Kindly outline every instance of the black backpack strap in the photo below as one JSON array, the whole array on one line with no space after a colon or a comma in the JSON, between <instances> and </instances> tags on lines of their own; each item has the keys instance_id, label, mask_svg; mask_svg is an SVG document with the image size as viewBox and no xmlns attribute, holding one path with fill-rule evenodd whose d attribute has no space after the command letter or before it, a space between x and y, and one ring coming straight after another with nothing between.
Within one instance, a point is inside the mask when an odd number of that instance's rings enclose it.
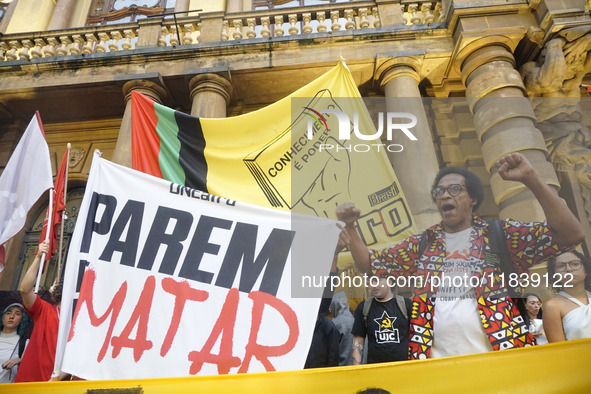
<instances>
[{"instance_id":1,"label":"black backpack strap","mask_svg":"<svg viewBox=\"0 0 591 394\"><path fill-rule=\"evenodd\" d=\"M373 301L373 296L369 298L368 297L365 301L364 299L363 312L363 314L364 324L367 331L367 318L371 305Z\"/></svg>"},{"instance_id":2,"label":"black backpack strap","mask_svg":"<svg viewBox=\"0 0 591 394\"><path fill-rule=\"evenodd\" d=\"M509 293L510 297L515 298L519 297L519 292L516 288L509 286L511 274L515 272L507 245L506 237L502 225L502 221L497 219L489 219L487 222L489 226L489 230L488 234L489 238L489 245L492 253L497 255L500 263L501 272L504 272L504 281Z\"/></svg>"},{"instance_id":3,"label":"black backpack strap","mask_svg":"<svg viewBox=\"0 0 591 394\"><path fill-rule=\"evenodd\" d=\"M25 335L21 335L18 342L18 357L21 358L22 358L25 348L27 341L28 340Z\"/></svg>"}]
</instances>

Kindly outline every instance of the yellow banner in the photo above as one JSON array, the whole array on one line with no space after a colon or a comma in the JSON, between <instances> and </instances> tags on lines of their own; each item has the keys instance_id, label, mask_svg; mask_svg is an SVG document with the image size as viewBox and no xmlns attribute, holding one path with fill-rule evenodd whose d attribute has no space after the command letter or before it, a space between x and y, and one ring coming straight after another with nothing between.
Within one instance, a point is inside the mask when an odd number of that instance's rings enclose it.
<instances>
[{"instance_id":1,"label":"yellow banner","mask_svg":"<svg viewBox=\"0 0 591 394\"><path fill-rule=\"evenodd\" d=\"M359 232L368 246L380 244L389 245L414 233L414 223L407 203L387 156L385 147L360 95L352 75L344 63L340 62L337 66L284 99L258 110L239 116L220 119L199 118L205 143L204 156L207 166L207 188L210 193L244 202L322 217L335 218L335 209L341 203L352 201L364 213L359 222Z\"/></svg>"},{"instance_id":2,"label":"yellow banner","mask_svg":"<svg viewBox=\"0 0 591 394\"><path fill-rule=\"evenodd\" d=\"M588 370L591 363L591 339L580 340L490 353L435 359L345 367L340 367L297 371L197 377L116 381L87 381L3 384L0 391L4 393L86 393L94 390L123 390L104 392L129 393L230 393L251 394L280 393L284 394L319 393L353 393L369 387L379 387L392 393L411 392L453 393L462 392L495 393L503 392L522 393L583 393L591 390L591 375Z\"/></svg>"}]
</instances>

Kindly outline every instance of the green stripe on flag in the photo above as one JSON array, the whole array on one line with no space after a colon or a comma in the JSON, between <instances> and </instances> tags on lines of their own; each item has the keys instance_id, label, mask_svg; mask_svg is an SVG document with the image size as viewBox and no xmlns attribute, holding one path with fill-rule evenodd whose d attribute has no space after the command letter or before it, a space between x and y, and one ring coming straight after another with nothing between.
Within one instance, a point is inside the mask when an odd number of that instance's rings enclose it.
<instances>
[{"instance_id":1,"label":"green stripe on flag","mask_svg":"<svg viewBox=\"0 0 591 394\"><path fill-rule=\"evenodd\" d=\"M179 162L179 156L181 145L178 135L179 130L174 115L175 111L159 104L154 103L154 111L158 118L156 130L160 138L160 150L158 159L163 178L172 182L183 185L185 184L185 173Z\"/></svg>"}]
</instances>

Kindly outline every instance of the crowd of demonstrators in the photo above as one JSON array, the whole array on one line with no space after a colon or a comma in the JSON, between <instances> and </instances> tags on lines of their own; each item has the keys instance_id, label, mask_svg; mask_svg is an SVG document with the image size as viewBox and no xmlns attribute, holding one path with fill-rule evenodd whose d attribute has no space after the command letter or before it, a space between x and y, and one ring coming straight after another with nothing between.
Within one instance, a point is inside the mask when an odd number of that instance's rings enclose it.
<instances>
[{"instance_id":1,"label":"crowd of demonstrators","mask_svg":"<svg viewBox=\"0 0 591 394\"><path fill-rule=\"evenodd\" d=\"M535 293L525 293L522 299L525 311L524 311L523 315L530 332L536 341L537 345L547 344L548 343L543 326L542 315L542 301Z\"/></svg>"},{"instance_id":2,"label":"crowd of demonstrators","mask_svg":"<svg viewBox=\"0 0 591 394\"><path fill-rule=\"evenodd\" d=\"M546 302L543 317L543 322L548 342L555 342L586 338L591 338L591 275L587 274L591 271L591 261L578 251L573 251L561 254L549 260L548 265L548 277L553 278L560 278L559 292L556 296Z\"/></svg>"},{"instance_id":3,"label":"crowd of demonstrators","mask_svg":"<svg viewBox=\"0 0 591 394\"><path fill-rule=\"evenodd\" d=\"M443 221L420 234L413 235L394 246L381 250L369 250L358 233L355 224L361 213L352 203L341 204L337 209L337 218L346 224L351 252L359 271L379 275L411 275L423 280L422 286L417 286L414 291L409 347L410 359L419 359L477 353L527 346L535 343L506 288L507 283L498 280L485 282L484 278L499 278L501 271L499 262L490 260L489 223L476 216L475 211L482 203L484 191L479 178L468 170L456 167L448 167L440 170L434 181L431 194ZM513 153L496 162L495 167L503 180L522 182L533 194L543 209L548 221L543 222L521 222L507 218L501 222L511 266L518 273L528 272L530 267L562 251L567 251L583 240L584 234L582 226L553 188L548 185L523 154ZM430 278L444 275L452 277L463 275L462 286L436 286ZM426 239L427 247L420 252L421 239ZM470 281L473 276L477 281Z\"/></svg>"},{"instance_id":4,"label":"crowd of demonstrators","mask_svg":"<svg viewBox=\"0 0 591 394\"><path fill-rule=\"evenodd\" d=\"M359 304L352 317L344 292L333 299L333 321L326 317L333 296L325 292L321 303L305 368L361 364L363 355L367 350L367 363L373 363L469 354L527 346L544 343L544 327L549 342L591 337L591 275L585 275L591 268L589 260L572 248L584 238L582 226L559 197L554 189L547 185L525 156L511 153L496 163L500 176L505 180L521 182L531 190L546 214L547 222L524 222L508 219L501 221L512 268L519 273L527 272L531 266L549 258L549 277L560 273L564 285L569 280L568 292L562 291L547 303L543 317L543 328L539 316L541 301L535 294L528 294L525 303L525 312L520 314L502 281L486 282L482 278L498 278L502 270L499 262L490 260L491 249L488 243L491 225L474 214L483 201L484 190L477 176L466 169L455 167L442 168L436 176L431 193L443 221L419 234L413 235L394 246L381 250L369 250L361 239L355 224L361 213L352 203L341 204L336 211L338 219L346 224L341 233L331 268L331 275L337 275L337 255L347 245L359 270L371 275L371 297ZM11 304L4 310L0 336L1 382L27 382L50 381L53 372L61 302L61 286L55 284L50 290L54 304L47 302L33 291L42 255L48 251L48 242L43 242L19 287L23 304ZM423 279L448 275L451 279L439 286L428 280L415 287L412 301L393 294L387 278L398 275L411 275ZM34 321L34 328L26 350L22 355L23 332L27 315ZM462 277L460 287L452 278Z\"/></svg>"},{"instance_id":5,"label":"crowd of demonstrators","mask_svg":"<svg viewBox=\"0 0 591 394\"><path fill-rule=\"evenodd\" d=\"M54 285L50 290L55 305L44 300L33 291L42 255L48 252L48 242L42 242L32 263L22 280L19 288L25 309L34 321L34 328L29 343L21 361L16 377L14 382L29 382L50 381L53 371L59 324L59 315L61 300L61 285Z\"/></svg>"},{"instance_id":6,"label":"crowd of demonstrators","mask_svg":"<svg viewBox=\"0 0 591 394\"><path fill-rule=\"evenodd\" d=\"M367 364L375 363L408 360L409 321L408 317L411 306L410 300L406 299L401 296L395 296L387 283L387 278L381 278L373 277L370 281L371 297L360 303L356 308L354 316L355 320L352 331L353 336L352 351L352 360L354 365L361 364L365 343L367 336Z\"/></svg>"},{"instance_id":7,"label":"crowd of demonstrators","mask_svg":"<svg viewBox=\"0 0 591 394\"><path fill-rule=\"evenodd\" d=\"M2 314L0 326L0 361L2 369L0 371L0 383L9 383L14 381L25 347L27 339L27 329L29 325L29 318L22 304L18 303L12 303L5 308Z\"/></svg>"}]
</instances>

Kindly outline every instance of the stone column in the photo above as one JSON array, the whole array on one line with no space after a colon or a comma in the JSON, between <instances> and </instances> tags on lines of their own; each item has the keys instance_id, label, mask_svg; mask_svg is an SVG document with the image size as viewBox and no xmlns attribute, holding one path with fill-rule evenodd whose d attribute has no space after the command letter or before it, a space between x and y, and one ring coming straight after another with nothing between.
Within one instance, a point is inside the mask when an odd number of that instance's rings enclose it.
<instances>
[{"instance_id":1,"label":"stone column","mask_svg":"<svg viewBox=\"0 0 591 394\"><path fill-rule=\"evenodd\" d=\"M417 125L410 130L418 140L412 141L401 133L396 135L394 143L400 143L405 149L401 152L388 152L388 155L414 217L417 229L422 230L440 221L440 217L429 193L434 178L439 168L432 137L418 85L420 81L420 61L412 57L394 57L379 65L376 74L386 98L386 107L388 112L406 112L417 116Z\"/></svg>"},{"instance_id":2,"label":"stone column","mask_svg":"<svg viewBox=\"0 0 591 394\"><path fill-rule=\"evenodd\" d=\"M244 11L243 6L243 1L241 0L228 0L226 4L226 12L231 13L236 12L240 12Z\"/></svg>"},{"instance_id":3,"label":"stone column","mask_svg":"<svg viewBox=\"0 0 591 394\"><path fill-rule=\"evenodd\" d=\"M547 183L558 187L558 181L552 165L546 159L547 150L543 136L534 123L535 115L529 101L524 95L525 90L521 76L515 68L515 59L506 45L501 44L504 38L499 38L498 43L488 37L483 41L484 46L473 45L464 53L460 52L458 57L462 78L467 88L466 93L470 109L474 115L474 121L476 132L482 144L482 151L486 169L492 174L490 184L496 202L500 208L499 218L509 217L521 220L543 220L545 216L541 207L531 192L522 183L503 181L493 169L495 161L510 153L519 152L525 155L539 172Z\"/></svg>"},{"instance_id":4,"label":"stone column","mask_svg":"<svg viewBox=\"0 0 591 394\"><path fill-rule=\"evenodd\" d=\"M123 87L123 93L125 98L126 106L112 160L114 162L132 168L131 115L131 91L137 91L147 96L156 102L161 103L166 94L165 89L153 82L145 80L134 80L125 83Z\"/></svg>"},{"instance_id":5,"label":"stone column","mask_svg":"<svg viewBox=\"0 0 591 394\"><path fill-rule=\"evenodd\" d=\"M400 26L403 22L403 17L402 12L401 5L399 1L396 2L388 0L376 0L376 4L378 9L381 26Z\"/></svg>"},{"instance_id":6,"label":"stone column","mask_svg":"<svg viewBox=\"0 0 591 394\"><path fill-rule=\"evenodd\" d=\"M174 11L176 12L187 11L189 10L189 5L190 1L188 0L177 0L176 2ZM187 14L181 14L181 16L185 16Z\"/></svg>"},{"instance_id":7,"label":"stone column","mask_svg":"<svg viewBox=\"0 0 591 394\"><path fill-rule=\"evenodd\" d=\"M73 13L76 1L74 0L58 0L53 12L51 19L48 26L47 30L55 30L62 29L70 27L69 25L72 14Z\"/></svg>"},{"instance_id":8,"label":"stone column","mask_svg":"<svg viewBox=\"0 0 591 394\"><path fill-rule=\"evenodd\" d=\"M139 27L137 36L137 40L135 44L135 48L148 47L154 47L158 46L159 39L162 33L163 18L148 18L144 19L141 19L137 22Z\"/></svg>"},{"instance_id":9,"label":"stone column","mask_svg":"<svg viewBox=\"0 0 591 394\"><path fill-rule=\"evenodd\" d=\"M217 74L211 73L197 75L190 80L189 85L192 102L191 115L206 118L223 118L227 116L226 110L231 98L233 91L231 83L225 78Z\"/></svg>"},{"instance_id":10,"label":"stone column","mask_svg":"<svg viewBox=\"0 0 591 394\"><path fill-rule=\"evenodd\" d=\"M224 17L225 13L222 11L216 11L214 12L202 12L199 14L201 21L200 33L199 38L199 43L214 42L218 42L223 40L222 31L226 33L227 25L224 24Z\"/></svg>"}]
</instances>

